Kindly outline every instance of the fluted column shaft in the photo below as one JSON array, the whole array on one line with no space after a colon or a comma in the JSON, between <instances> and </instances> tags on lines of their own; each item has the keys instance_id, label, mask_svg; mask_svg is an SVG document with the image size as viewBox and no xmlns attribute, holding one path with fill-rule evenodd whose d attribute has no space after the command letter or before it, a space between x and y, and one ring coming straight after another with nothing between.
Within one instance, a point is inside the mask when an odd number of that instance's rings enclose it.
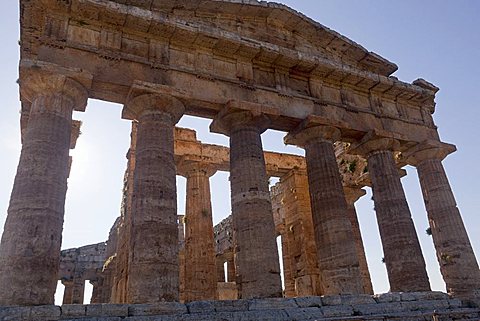
<instances>
[{"instance_id":1,"label":"fluted column shaft","mask_svg":"<svg viewBox=\"0 0 480 321\"><path fill-rule=\"evenodd\" d=\"M357 253L364 292L366 294L374 294L370 275L366 258L365 251L360 228L358 218L354 202L360 197L364 195L365 191L361 189L345 188L345 192L346 196L348 212L348 217L352 226L352 231L355 242Z\"/></svg>"},{"instance_id":2,"label":"fluted column shaft","mask_svg":"<svg viewBox=\"0 0 480 321\"><path fill-rule=\"evenodd\" d=\"M417 169L430 224L434 243L442 275L446 284L448 292L460 297L471 295L473 291L480 289L480 270L467 233L447 177L440 159L435 158L431 158L422 161L417 165Z\"/></svg>"},{"instance_id":3,"label":"fluted column shaft","mask_svg":"<svg viewBox=\"0 0 480 321\"><path fill-rule=\"evenodd\" d=\"M168 113L157 109L147 109L138 116L138 126L136 150L136 161L134 173L132 209L132 224L130 246L132 252L129 264L129 273L127 285L127 302L132 303L149 303L178 300L179 275L178 258L178 235L176 197L176 172L174 160L174 149L173 132L175 122Z\"/></svg>"},{"instance_id":4,"label":"fluted column shaft","mask_svg":"<svg viewBox=\"0 0 480 321\"><path fill-rule=\"evenodd\" d=\"M90 280L90 283L92 286L93 287L92 292L90 303L93 304L106 303L108 302L101 302L101 287L98 280L94 281Z\"/></svg>"},{"instance_id":5,"label":"fluted column shaft","mask_svg":"<svg viewBox=\"0 0 480 321\"><path fill-rule=\"evenodd\" d=\"M234 259L233 255L227 258L227 282L234 282L235 280L235 273L236 275L235 268Z\"/></svg>"},{"instance_id":6,"label":"fluted column shaft","mask_svg":"<svg viewBox=\"0 0 480 321\"><path fill-rule=\"evenodd\" d=\"M79 277L74 279L73 283L72 292L72 299L71 304L82 304L84 303L85 285L85 281L83 278Z\"/></svg>"},{"instance_id":7,"label":"fluted column shaft","mask_svg":"<svg viewBox=\"0 0 480 321\"><path fill-rule=\"evenodd\" d=\"M243 125L232 129L230 136L230 146L231 194L234 234L236 247L235 251L236 277L242 299L269 297L280 297L282 293L280 275L279 261L269 188L261 139L261 130L255 126Z\"/></svg>"},{"instance_id":8,"label":"fluted column shaft","mask_svg":"<svg viewBox=\"0 0 480 321\"><path fill-rule=\"evenodd\" d=\"M62 78L59 85L55 88L58 83L53 80L49 91L37 92L33 98L29 122L24 134L22 149L12 192L6 221L0 247L0 305L30 305L53 304L57 281L62 234L69 161L69 153L73 110L81 102L86 104L87 94L80 85L73 80ZM79 100L75 95L82 96ZM71 93L64 92L71 89Z\"/></svg>"},{"instance_id":9,"label":"fluted column shaft","mask_svg":"<svg viewBox=\"0 0 480 321\"><path fill-rule=\"evenodd\" d=\"M363 288L365 294L373 294L373 288L368 267L362 238L361 233L359 226L357 214L356 210L354 206L349 206L348 211L348 216L350 220L352 227L352 231L355 242L358 257L359 261L359 265Z\"/></svg>"},{"instance_id":10,"label":"fluted column shaft","mask_svg":"<svg viewBox=\"0 0 480 321\"><path fill-rule=\"evenodd\" d=\"M216 259L216 266L217 282L227 282L227 280L225 278L224 260L222 256L217 256Z\"/></svg>"},{"instance_id":11,"label":"fluted column shaft","mask_svg":"<svg viewBox=\"0 0 480 321\"><path fill-rule=\"evenodd\" d=\"M372 187L376 214L380 232L391 291L396 292L423 291L430 291L430 287L424 260L411 215L392 152L388 150L372 151L368 156L368 168L372 182Z\"/></svg>"},{"instance_id":12,"label":"fluted column shaft","mask_svg":"<svg viewBox=\"0 0 480 321\"><path fill-rule=\"evenodd\" d=\"M352 233L352 227L348 217L345 197L332 142L322 139L311 139L305 144L308 178L318 258L324 294L354 294L363 293L358 260L354 239Z\"/></svg>"},{"instance_id":13,"label":"fluted column shaft","mask_svg":"<svg viewBox=\"0 0 480 321\"><path fill-rule=\"evenodd\" d=\"M155 303L165 301L179 301L179 239L176 192L176 169L174 161L174 127L183 114L184 110L183 104L172 96L146 92L144 87L133 85L123 111L123 116L132 119L136 119L138 123L135 150L135 159L133 177L128 266L128 276L126 290L127 303Z\"/></svg>"},{"instance_id":14,"label":"fluted column shaft","mask_svg":"<svg viewBox=\"0 0 480 321\"><path fill-rule=\"evenodd\" d=\"M64 286L64 293L63 297L62 304L72 304L73 296L73 281L62 281L62 283Z\"/></svg>"},{"instance_id":15,"label":"fluted column shaft","mask_svg":"<svg viewBox=\"0 0 480 321\"><path fill-rule=\"evenodd\" d=\"M295 262L295 258L291 254L292 251L291 246L293 236L288 234L293 234L286 231L281 235L282 253L283 268L284 288L284 297L293 297L297 296L297 292L295 286L295 278L294 274L296 266Z\"/></svg>"},{"instance_id":16,"label":"fluted column shaft","mask_svg":"<svg viewBox=\"0 0 480 321\"><path fill-rule=\"evenodd\" d=\"M214 300L217 296L216 263L214 241L212 213L209 177L215 172L208 168L204 168L199 164L192 164L185 174L187 181L186 204L185 229L185 301Z\"/></svg>"}]
</instances>

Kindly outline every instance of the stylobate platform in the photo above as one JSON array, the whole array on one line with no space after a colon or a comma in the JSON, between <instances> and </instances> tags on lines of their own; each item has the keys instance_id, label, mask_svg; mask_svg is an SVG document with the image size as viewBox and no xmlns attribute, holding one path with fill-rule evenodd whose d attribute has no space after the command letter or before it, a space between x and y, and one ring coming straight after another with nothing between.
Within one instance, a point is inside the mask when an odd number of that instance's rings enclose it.
<instances>
[{"instance_id":1,"label":"stylobate platform","mask_svg":"<svg viewBox=\"0 0 480 321\"><path fill-rule=\"evenodd\" d=\"M184 304L171 302L133 305L123 304L106 304L18 307L0 307L0 320L4 321L9 320L42 321L52 320L105 321L118 321L122 320L137 321L160 321L187 320L210 321L214 320L223 321L246 321L269 320L273 321L292 320L302 321L307 320L339 320L362 321L398 320L421 321L430 320L435 321L458 320L480 320L480 309L472 302L467 302L451 298L446 294L439 292L417 293L390 293L372 296L368 295L351 295L295 298L285 299L281 298L227 301L201 301Z\"/></svg>"}]
</instances>

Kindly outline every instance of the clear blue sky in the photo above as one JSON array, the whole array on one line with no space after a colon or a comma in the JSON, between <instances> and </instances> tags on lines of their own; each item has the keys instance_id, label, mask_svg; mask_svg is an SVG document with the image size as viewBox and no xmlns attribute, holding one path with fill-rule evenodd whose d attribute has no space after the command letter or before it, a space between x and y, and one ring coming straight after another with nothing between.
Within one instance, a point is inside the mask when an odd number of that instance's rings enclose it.
<instances>
[{"instance_id":1,"label":"clear blue sky","mask_svg":"<svg viewBox=\"0 0 480 321\"><path fill-rule=\"evenodd\" d=\"M434 117L443 141L457 144L458 152L448 157L444 164L476 252L480 253L480 224L479 211L480 153L478 149L480 110L480 63L480 2L473 0L399 0L395 1L373 0L356 1L321 0L290 0L285 3L397 64L400 69L394 74L402 80L409 82L421 77L441 87L437 100L437 111ZM126 164L125 156L129 143L129 123L120 119L121 106L90 100L86 113L77 113L73 116L84 121L82 132L75 151L67 198L63 242L63 248L76 247L105 240L112 223L119 213L123 175ZM5 1L0 12L0 36L3 48L0 52L1 69L0 82L3 109L0 120L0 232L3 227L20 150L19 110L18 91L16 83L19 46L18 1ZM431 238L424 233L428 225L416 171L407 167L408 175L403 181L428 267L433 289L444 290ZM388 291L385 267L380 261L383 256L369 190L368 195L359 201L357 206L371 274L376 292ZM214 221L218 222L230 213L228 173L219 173L212 178ZM184 117L179 125L197 129L199 138L206 142L228 145L226 137L208 133L209 121ZM284 146L282 142L283 133L267 132L263 137L265 149L283 152L302 153L298 149ZM185 198L185 180L178 178L179 213L183 213Z\"/></svg>"}]
</instances>

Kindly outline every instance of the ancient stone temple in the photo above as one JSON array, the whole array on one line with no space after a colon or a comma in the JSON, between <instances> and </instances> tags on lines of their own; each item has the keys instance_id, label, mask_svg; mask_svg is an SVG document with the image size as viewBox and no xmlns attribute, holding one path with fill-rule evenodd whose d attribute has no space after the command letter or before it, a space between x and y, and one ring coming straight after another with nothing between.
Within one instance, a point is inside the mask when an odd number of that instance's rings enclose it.
<instances>
[{"instance_id":1,"label":"ancient stone temple","mask_svg":"<svg viewBox=\"0 0 480 321\"><path fill-rule=\"evenodd\" d=\"M479 320L480 270L441 161L456 148L440 140L434 121L436 86L420 78L408 84L391 75L398 69L395 64L284 5L250 0L189 0L20 0L21 45L20 82L22 149L0 247L0 320L71 320L87 318L98 320L391 320ZM72 119L74 111L86 111L89 97L124 105L122 119L133 122L122 200L122 210L105 243L60 252L65 200L70 164L69 150L75 147L81 123ZM432 292L418 238L400 178L407 163L417 168L436 252L448 293ZM364 195L363 187L371 186L391 293L374 296L354 202ZM230 172L231 217L214 228L212 220L210 177L218 171ZM174 127L184 114L211 119L210 131L229 136L230 148L199 142L193 130ZM285 132L285 143L304 148L305 157L263 151L261 134L270 128ZM186 213L177 212L176 174L187 178ZM85 279L94 285L93 305L81 305ZM65 285L64 306L52 306L58 279ZM279 257L276 238L281 235L283 257ZM269 177L279 177L279 182L270 190ZM286 286L282 289L281 272Z\"/></svg>"}]
</instances>

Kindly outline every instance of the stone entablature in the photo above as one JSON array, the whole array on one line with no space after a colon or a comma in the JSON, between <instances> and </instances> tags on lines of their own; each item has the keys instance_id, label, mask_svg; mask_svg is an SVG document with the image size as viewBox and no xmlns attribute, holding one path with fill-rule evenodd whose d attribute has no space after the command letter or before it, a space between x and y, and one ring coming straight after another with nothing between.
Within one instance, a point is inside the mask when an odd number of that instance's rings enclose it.
<instances>
[{"instance_id":1,"label":"stone entablature","mask_svg":"<svg viewBox=\"0 0 480 321\"><path fill-rule=\"evenodd\" d=\"M73 280L74 275L78 273L83 276L84 280L93 280L97 278L97 274L102 268L107 258L106 254L107 244L105 241L97 244L89 245L78 248L67 249L61 251L61 257L59 275L59 280Z\"/></svg>"},{"instance_id":2,"label":"stone entablature","mask_svg":"<svg viewBox=\"0 0 480 321\"><path fill-rule=\"evenodd\" d=\"M271 128L288 131L310 114L326 118L330 124L342 128L343 140L353 140L374 129L391 131L407 142L421 142L428 139L439 140L430 114L434 111L434 96L438 88L422 80L409 85L387 75L396 69L394 65L325 28L317 27L319 33L330 35L330 41L323 43L315 37L314 45L322 49L323 54L302 46L291 48L275 43L275 36L262 40L262 31L242 35L242 27L234 33L226 30L212 17L185 15L186 11L176 9L165 15L155 6L148 10L111 1L73 1L68 5L49 4L49 13L44 16L34 12L43 12L43 5L39 2L24 4L24 16L33 17L32 21L22 19L22 49L23 66L28 60L51 63L70 69L78 69L91 74L90 97L121 103L125 103L131 88L148 88L154 92L172 95L184 103L187 114L211 118L230 101L247 110L259 110L276 118L272 120ZM265 11L265 7L251 4L224 3L225 10L240 10L239 18L246 21L252 16ZM276 12L260 30L275 26L281 30L283 24L278 12L282 12L293 20L300 18L281 6L271 12ZM104 58L117 60L115 72L103 73L101 66L105 63ZM193 1L197 11L203 12L217 3ZM62 60L66 52L77 59ZM348 58L358 62L348 64ZM38 43L37 38L44 39L43 43ZM309 21L309 28L316 25ZM152 66L159 67L152 73Z\"/></svg>"}]
</instances>

